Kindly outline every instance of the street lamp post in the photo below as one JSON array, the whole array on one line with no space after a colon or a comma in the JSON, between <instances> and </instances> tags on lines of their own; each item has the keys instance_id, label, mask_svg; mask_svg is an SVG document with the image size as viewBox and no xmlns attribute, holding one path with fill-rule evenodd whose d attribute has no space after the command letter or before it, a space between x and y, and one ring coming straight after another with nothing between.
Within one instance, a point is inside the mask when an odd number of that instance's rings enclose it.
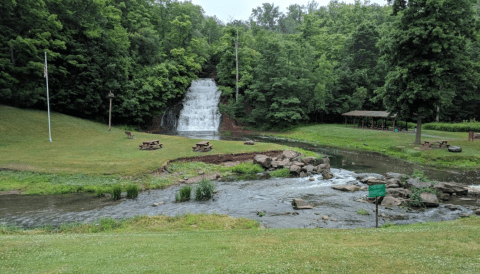
<instances>
[{"instance_id":1,"label":"street lamp post","mask_svg":"<svg viewBox=\"0 0 480 274\"><path fill-rule=\"evenodd\" d=\"M109 132L111 129L111 120L112 104L112 99L114 98L114 94L110 91L108 95L108 97L110 101L109 116Z\"/></svg>"}]
</instances>

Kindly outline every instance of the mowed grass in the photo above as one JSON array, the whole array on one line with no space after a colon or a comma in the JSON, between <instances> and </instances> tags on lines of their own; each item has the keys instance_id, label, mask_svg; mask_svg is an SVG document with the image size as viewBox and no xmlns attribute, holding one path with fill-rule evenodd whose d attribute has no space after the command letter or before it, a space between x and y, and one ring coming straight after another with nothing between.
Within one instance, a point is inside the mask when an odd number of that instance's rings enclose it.
<instances>
[{"instance_id":1,"label":"mowed grass","mask_svg":"<svg viewBox=\"0 0 480 274\"><path fill-rule=\"evenodd\" d=\"M0 235L0 273L18 272L23 273L88 273L239 273L432 273L480 273L480 218L474 217L450 222L429 223L374 229L337 230L311 229L251 229L196 231L179 230L163 232L129 232L79 233L28 235Z\"/></svg>"},{"instance_id":2,"label":"mowed grass","mask_svg":"<svg viewBox=\"0 0 480 274\"><path fill-rule=\"evenodd\" d=\"M108 175L127 176L134 176L151 172L161 168L170 160L185 157L193 157L203 155L281 150L286 147L268 143L257 143L253 146L245 146L242 142L228 141L211 141L214 149L207 153L193 152L191 147L198 141L182 137L134 132L135 139L128 139L123 129L113 127L109 133L108 126L86 120L57 113L51 113L52 143L48 141L48 126L47 113L44 111L20 109L6 106L0 106L0 168L27 171L61 174ZM163 145L163 149L153 150L140 150L139 145L148 140L159 140Z\"/></svg>"},{"instance_id":3,"label":"mowed grass","mask_svg":"<svg viewBox=\"0 0 480 274\"><path fill-rule=\"evenodd\" d=\"M323 124L319 125L306 126L297 128L291 132L274 134L276 136L305 141L309 143L349 149L373 151L400 158L413 162L421 164L445 168L475 169L480 167L480 141L468 142L468 133L456 132L449 132L429 130L422 130L422 134L431 136L422 136L422 141L441 141L446 140L449 144L462 147L462 153L452 153L447 151L447 149L434 149L424 150L420 145L414 145L415 135L401 132L397 133L390 131L381 131L355 128L337 124Z\"/></svg>"}]
</instances>

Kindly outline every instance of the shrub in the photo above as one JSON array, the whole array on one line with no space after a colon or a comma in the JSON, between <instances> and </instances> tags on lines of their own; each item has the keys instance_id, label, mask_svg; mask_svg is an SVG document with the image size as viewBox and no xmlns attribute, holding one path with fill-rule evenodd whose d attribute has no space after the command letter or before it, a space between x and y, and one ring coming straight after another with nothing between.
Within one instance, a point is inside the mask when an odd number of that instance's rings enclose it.
<instances>
[{"instance_id":1,"label":"shrub","mask_svg":"<svg viewBox=\"0 0 480 274\"><path fill-rule=\"evenodd\" d=\"M286 168L281 168L283 169L277 169L269 173L273 177L280 177L284 178L285 177L289 177L290 173L290 170Z\"/></svg>"},{"instance_id":2,"label":"shrub","mask_svg":"<svg viewBox=\"0 0 480 274\"><path fill-rule=\"evenodd\" d=\"M201 200L208 200L211 198L212 198L215 187L215 186L210 180L204 179L198 183L196 188L195 189L195 199L200 201Z\"/></svg>"},{"instance_id":3,"label":"shrub","mask_svg":"<svg viewBox=\"0 0 480 274\"><path fill-rule=\"evenodd\" d=\"M97 187L95 191L95 195L100 198L101 197L103 197L107 191L102 187Z\"/></svg>"},{"instance_id":4,"label":"shrub","mask_svg":"<svg viewBox=\"0 0 480 274\"><path fill-rule=\"evenodd\" d=\"M184 186L178 191L180 192L175 195L175 201L177 202L181 202L185 201L190 200L191 196L191 194L192 188L189 186Z\"/></svg>"},{"instance_id":5,"label":"shrub","mask_svg":"<svg viewBox=\"0 0 480 274\"><path fill-rule=\"evenodd\" d=\"M233 167L233 171L238 173L249 174L253 174L263 172L264 170L260 165L251 163L242 163Z\"/></svg>"},{"instance_id":6,"label":"shrub","mask_svg":"<svg viewBox=\"0 0 480 274\"><path fill-rule=\"evenodd\" d=\"M357 213L357 214L362 215L370 215L370 213L366 210L362 208L358 210Z\"/></svg>"},{"instance_id":7,"label":"shrub","mask_svg":"<svg viewBox=\"0 0 480 274\"><path fill-rule=\"evenodd\" d=\"M412 194L410 196L410 200L409 205L413 207L422 207L423 205L422 198L421 200L420 194L423 193L432 193L436 195L437 195L437 191L435 189L428 187L420 188L416 188L414 187L410 189L412 192Z\"/></svg>"},{"instance_id":8,"label":"shrub","mask_svg":"<svg viewBox=\"0 0 480 274\"><path fill-rule=\"evenodd\" d=\"M112 192L112 198L115 200L117 200L121 198L121 194L122 190L121 186L117 185L113 187Z\"/></svg>"},{"instance_id":9,"label":"shrub","mask_svg":"<svg viewBox=\"0 0 480 274\"><path fill-rule=\"evenodd\" d=\"M422 129L435 130L443 131L456 132L467 132L471 131L480 132L480 122L475 122L477 121L473 120L469 122L467 121L460 123L429 123L422 125Z\"/></svg>"},{"instance_id":10,"label":"shrub","mask_svg":"<svg viewBox=\"0 0 480 274\"><path fill-rule=\"evenodd\" d=\"M127 198L133 199L138 197L139 189L138 185L133 184L126 186Z\"/></svg>"}]
</instances>

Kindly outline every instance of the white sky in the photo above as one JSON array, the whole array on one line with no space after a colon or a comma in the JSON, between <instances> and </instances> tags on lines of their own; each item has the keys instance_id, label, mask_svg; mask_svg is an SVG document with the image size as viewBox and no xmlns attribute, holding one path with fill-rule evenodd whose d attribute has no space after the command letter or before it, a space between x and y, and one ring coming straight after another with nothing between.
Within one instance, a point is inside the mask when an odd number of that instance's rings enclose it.
<instances>
[{"instance_id":1,"label":"white sky","mask_svg":"<svg viewBox=\"0 0 480 274\"><path fill-rule=\"evenodd\" d=\"M206 15L211 16L215 15L225 23L227 23L233 20L248 20L253 9L263 4L261 3L272 3L276 6L280 6L279 10L284 13L285 13L288 6L292 4L306 5L310 0L239 0L235 1L229 0L190 0L193 4L202 6ZM319 6L326 6L331 0L316 0ZM371 3L376 3L382 5L384 5L388 2L385 0L370 0ZM341 0L338 2L354 3L354 0Z\"/></svg>"}]
</instances>

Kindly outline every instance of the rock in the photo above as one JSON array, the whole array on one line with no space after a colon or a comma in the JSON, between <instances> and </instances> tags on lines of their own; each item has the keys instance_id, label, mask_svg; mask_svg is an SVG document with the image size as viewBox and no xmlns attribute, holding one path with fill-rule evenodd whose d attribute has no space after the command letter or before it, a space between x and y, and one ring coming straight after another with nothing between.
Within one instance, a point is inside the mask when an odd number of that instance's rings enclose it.
<instances>
[{"instance_id":1,"label":"rock","mask_svg":"<svg viewBox=\"0 0 480 274\"><path fill-rule=\"evenodd\" d=\"M330 164L330 159L327 157L320 159L322 160L322 164L324 164L330 166L331 162Z\"/></svg>"},{"instance_id":2,"label":"rock","mask_svg":"<svg viewBox=\"0 0 480 274\"><path fill-rule=\"evenodd\" d=\"M329 220L329 217L325 215L323 215L321 216L322 220Z\"/></svg>"},{"instance_id":3,"label":"rock","mask_svg":"<svg viewBox=\"0 0 480 274\"><path fill-rule=\"evenodd\" d=\"M451 200L450 199L450 195L446 193L439 193L438 195L440 200L445 201Z\"/></svg>"},{"instance_id":4,"label":"rock","mask_svg":"<svg viewBox=\"0 0 480 274\"><path fill-rule=\"evenodd\" d=\"M462 213L462 215L461 213L459 217L462 218L466 218L470 217L470 214L466 213Z\"/></svg>"},{"instance_id":5,"label":"rock","mask_svg":"<svg viewBox=\"0 0 480 274\"><path fill-rule=\"evenodd\" d=\"M302 178L307 176L307 173L303 171L301 171L299 177L301 177Z\"/></svg>"},{"instance_id":6,"label":"rock","mask_svg":"<svg viewBox=\"0 0 480 274\"><path fill-rule=\"evenodd\" d=\"M309 180L311 181L315 181L315 178L314 177L310 177Z\"/></svg>"},{"instance_id":7,"label":"rock","mask_svg":"<svg viewBox=\"0 0 480 274\"><path fill-rule=\"evenodd\" d=\"M451 205L446 205L446 209L447 208L453 211L458 209L457 208L457 207L453 205L449 204Z\"/></svg>"},{"instance_id":8,"label":"rock","mask_svg":"<svg viewBox=\"0 0 480 274\"><path fill-rule=\"evenodd\" d=\"M360 187L356 185L335 185L330 188L337 190L350 192L359 191L360 189Z\"/></svg>"},{"instance_id":9,"label":"rock","mask_svg":"<svg viewBox=\"0 0 480 274\"><path fill-rule=\"evenodd\" d=\"M388 179L398 179L400 180L404 174L389 172L385 174L385 177Z\"/></svg>"},{"instance_id":10,"label":"rock","mask_svg":"<svg viewBox=\"0 0 480 274\"><path fill-rule=\"evenodd\" d=\"M179 184L183 184L187 181L183 180L179 180L178 182Z\"/></svg>"},{"instance_id":11,"label":"rock","mask_svg":"<svg viewBox=\"0 0 480 274\"><path fill-rule=\"evenodd\" d=\"M245 141L244 144L245 145L253 145L256 143L254 141L250 140L249 141Z\"/></svg>"},{"instance_id":12,"label":"rock","mask_svg":"<svg viewBox=\"0 0 480 274\"><path fill-rule=\"evenodd\" d=\"M316 160L316 157L306 157L302 159L302 162L308 165L311 165L315 164Z\"/></svg>"},{"instance_id":13,"label":"rock","mask_svg":"<svg viewBox=\"0 0 480 274\"><path fill-rule=\"evenodd\" d=\"M299 175L301 171L301 167L296 165L292 165L290 168L290 173L293 173L298 175L298 173Z\"/></svg>"},{"instance_id":14,"label":"rock","mask_svg":"<svg viewBox=\"0 0 480 274\"><path fill-rule=\"evenodd\" d=\"M400 179L394 178L390 179L389 178L386 182L386 188L399 188L401 186L401 182Z\"/></svg>"},{"instance_id":15,"label":"rock","mask_svg":"<svg viewBox=\"0 0 480 274\"><path fill-rule=\"evenodd\" d=\"M332 179L333 177L333 176L332 172L328 169L324 169L321 173L323 177L323 179Z\"/></svg>"},{"instance_id":16,"label":"rock","mask_svg":"<svg viewBox=\"0 0 480 274\"><path fill-rule=\"evenodd\" d=\"M265 168L269 168L271 166L272 158L268 156L264 155L255 155L253 163L255 164L259 164Z\"/></svg>"},{"instance_id":17,"label":"rock","mask_svg":"<svg viewBox=\"0 0 480 274\"><path fill-rule=\"evenodd\" d=\"M451 152L462 152L462 148L458 146L450 146L449 148L448 146L448 151Z\"/></svg>"},{"instance_id":18,"label":"rock","mask_svg":"<svg viewBox=\"0 0 480 274\"><path fill-rule=\"evenodd\" d=\"M367 178L363 180L362 179L362 183L366 184L370 186L373 185L386 184L386 181L384 180L371 177Z\"/></svg>"},{"instance_id":19,"label":"rock","mask_svg":"<svg viewBox=\"0 0 480 274\"><path fill-rule=\"evenodd\" d=\"M467 195L468 193L468 188L465 186L458 183L452 182L440 182L432 186L436 189L444 193L448 193L451 194L455 193L458 195Z\"/></svg>"},{"instance_id":20,"label":"rock","mask_svg":"<svg viewBox=\"0 0 480 274\"><path fill-rule=\"evenodd\" d=\"M306 165L308 166L304 166L303 165L302 170L308 173L310 173L314 171L314 167L311 165Z\"/></svg>"},{"instance_id":21,"label":"rock","mask_svg":"<svg viewBox=\"0 0 480 274\"><path fill-rule=\"evenodd\" d=\"M410 190L402 188L390 188L386 189L386 195L389 195L393 197L400 198L409 198L412 193Z\"/></svg>"},{"instance_id":22,"label":"rock","mask_svg":"<svg viewBox=\"0 0 480 274\"><path fill-rule=\"evenodd\" d=\"M299 156L300 154L300 153L288 150L285 151L284 150L281 156L282 159L291 159Z\"/></svg>"},{"instance_id":23,"label":"rock","mask_svg":"<svg viewBox=\"0 0 480 274\"><path fill-rule=\"evenodd\" d=\"M474 213L477 215L480 215L480 209L476 209Z\"/></svg>"},{"instance_id":24,"label":"rock","mask_svg":"<svg viewBox=\"0 0 480 274\"><path fill-rule=\"evenodd\" d=\"M467 187L468 191L468 195L476 196L480 196L480 188L476 187L469 186L471 187Z\"/></svg>"},{"instance_id":25,"label":"rock","mask_svg":"<svg viewBox=\"0 0 480 274\"><path fill-rule=\"evenodd\" d=\"M297 209L311 209L314 207L308 204L302 199L293 199L291 203L294 208Z\"/></svg>"},{"instance_id":26,"label":"rock","mask_svg":"<svg viewBox=\"0 0 480 274\"><path fill-rule=\"evenodd\" d=\"M380 174L372 173L359 173L354 175L355 178L360 181L366 180L366 179L371 177L372 178L380 179L384 179L384 176Z\"/></svg>"},{"instance_id":27,"label":"rock","mask_svg":"<svg viewBox=\"0 0 480 274\"><path fill-rule=\"evenodd\" d=\"M223 176L221 174L217 173L214 175L216 179L219 179Z\"/></svg>"},{"instance_id":28,"label":"rock","mask_svg":"<svg viewBox=\"0 0 480 274\"><path fill-rule=\"evenodd\" d=\"M298 161L295 161L291 164L296 165L302 167L306 165L302 162Z\"/></svg>"},{"instance_id":29,"label":"rock","mask_svg":"<svg viewBox=\"0 0 480 274\"><path fill-rule=\"evenodd\" d=\"M200 175L202 175L206 173L202 170L201 170L197 173Z\"/></svg>"},{"instance_id":30,"label":"rock","mask_svg":"<svg viewBox=\"0 0 480 274\"><path fill-rule=\"evenodd\" d=\"M360 189L360 191L368 191L369 190L367 186L361 186Z\"/></svg>"},{"instance_id":31,"label":"rock","mask_svg":"<svg viewBox=\"0 0 480 274\"><path fill-rule=\"evenodd\" d=\"M271 173L265 172L261 173L257 173L257 175L256 173L257 179L262 180L269 179L271 177L270 174Z\"/></svg>"},{"instance_id":32,"label":"rock","mask_svg":"<svg viewBox=\"0 0 480 274\"><path fill-rule=\"evenodd\" d=\"M430 187L430 189L433 185L432 183L426 182L422 182L417 178L409 178L406 182L406 186L409 188L413 187L420 188Z\"/></svg>"},{"instance_id":33,"label":"rock","mask_svg":"<svg viewBox=\"0 0 480 274\"><path fill-rule=\"evenodd\" d=\"M439 206L439 202L437 197L435 194L431 193L426 193L426 192L420 194L420 197L423 203L426 207L437 207Z\"/></svg>"},{"instance_id":34,"label":"rock","mask_svg":"<svg viewBox=\"0 0 480 274\"><path fill-rule=\"evenodd\" d=\"M321 164L317 166L317 170L318 172L322 172L322 170L329 168L329 165L325 164Z\"/></svg>"},{"instance_id":35,"label":"rock","mask_svg":"<svg viewBox=\"0 0 480 274\"><path fill-rule=\"evenodd\" d=\"M404 201L404 200L400 198L396 198L391 196L385 196L382 201L381 204L383 206L401 206Z\"/></svg>"},{"instance_id":36,"label":"rock","mask_svg":"<svg viewBox=\"0 0 480 274\"><path fill-rule=\"evenodd\" d=\"M160 202L156 203L153 203L152 206L154 207L164 204L164 202Z\"/></svg>"},{"instance_id":37,"label":"rock","mask_svg":"<svg viewBox=\"0 0 480 274\"><path fill-rule=\"evenodd\" d=\"M348 160L342 160L342 166L346 166L348 164L347 161Z\"/></svg>"}]
</instances>

